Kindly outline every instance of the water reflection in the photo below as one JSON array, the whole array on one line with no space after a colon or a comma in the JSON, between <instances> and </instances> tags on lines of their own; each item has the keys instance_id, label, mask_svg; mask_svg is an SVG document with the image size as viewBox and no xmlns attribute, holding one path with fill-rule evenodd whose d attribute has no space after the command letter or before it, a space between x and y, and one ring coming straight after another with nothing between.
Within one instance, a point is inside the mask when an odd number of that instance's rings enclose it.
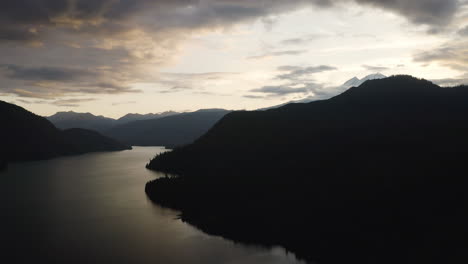
<instances>
[{"instance_id":1,"label":"water reflection","mask_svg":"<svg viewBox=\"0 0 468 264\"><path fill-rule=\"evenodd\" d=\"M16 263L29 262L33 261L55 263L228 263L302 263L279 247L269 250L260 247L237 244L220 238L207 235L176 219L179 214L172 210L159 207L148 200L144 192L144 186L146 182L160 175L143 167L153 155L165 149L137 147L130 151L110 153L98 153L62 158L46 161L12 164L7 172L0 176L0 209L2 213L0 220L0 241L2 246L1 255L2 259L11 258Z\"/></svg>"}]
</instances>

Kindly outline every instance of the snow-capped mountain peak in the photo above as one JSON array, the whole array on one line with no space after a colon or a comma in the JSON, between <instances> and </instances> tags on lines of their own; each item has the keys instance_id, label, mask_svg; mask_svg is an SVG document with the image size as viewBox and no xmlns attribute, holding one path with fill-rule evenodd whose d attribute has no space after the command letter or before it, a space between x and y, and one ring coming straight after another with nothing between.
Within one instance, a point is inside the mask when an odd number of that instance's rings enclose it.
<instances>
[{"instance_id":1,"label":"snow-capped mountain peak","mask_svg":"<svg viewBox=\"0 0 468 264\"><path fill-rule=\"evenodd\" d=\"M369 80L371 80L387 78L388 77L380 73L374 73L376 74L372 74L368 75L361 79L355 77L347 81L341 86L339 87L346 89L353 87L357 87L361 85L365 82Z\"/></svg>"},{"instance_id":2,"label":"snow-capped mountain peak","mask_svg":"<svg viewBox=\"0 0 468 264\"><path fill-rule=\"evenodd\" d=\"M372 80L379 79L387 78L388 77L380 73L374 73L376 74L371 74L363 78L361 81L365 81L364 82L368 80Z\"/></svg>"}]
</instances>

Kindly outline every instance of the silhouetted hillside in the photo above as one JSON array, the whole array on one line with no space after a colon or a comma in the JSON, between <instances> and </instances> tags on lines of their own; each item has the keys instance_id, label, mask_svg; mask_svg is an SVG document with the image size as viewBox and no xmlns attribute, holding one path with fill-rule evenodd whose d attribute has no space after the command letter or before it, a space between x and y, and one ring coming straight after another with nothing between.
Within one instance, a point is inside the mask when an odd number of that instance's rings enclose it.
<instances>
[{"instance_id":1,"label":"silhouetted hillside","mask_svg":"<svg viewBox=\"0 0 468 264\"><path fill-rule=\"evenodd\" d=\"M69 129L63 131L66 141L70 143L73 147L74 151L78 153L83 153L114 150L119 150L130 149L130 147L111 138L102 135L95 131L77 128Z\"/></svg>"},{"instance_id":2,"label":"silhouetted hillside","mask_svg":"<svg viewBox=\"0 0 468 264\"><path fill-rule=\"evenodd\" d=\"M63 132L55 127L51 122L24 109L15 105L0 101L0 123L4 125L0 131L1 149L0 157L3 156L6 161L20 161L46 159L62 155L66 155L79 154L94 151L110 151L128 149L128 147L122 144L91 131L80 130Z\"/></svg>"},{"instance_id":3,"label":"silhouetted hillside","mask_svg":"<svg viewBox=\"0 0 468 264\"><path fill-rule=\"evenodd\" d=\"M227 115L195 143L158 156L148 164L148 168L177 174L181 177L158 179L147 184L146 192L153 201L182 211L182 218L207 232L240 241L284 246L304 258L322 263L465 263L468 259L468 253L465 247L468 216L466 210L468 181L466 177L468 160L468 87L442 88L427 81L407 76L397 76L384 79L368 81L331 99L304 104L292 104L268 111L234 112Z\"/></svg>"},{"instance_id":4,"label":"silhouetted hillside","mask_svg":"<svg viewBox=\"0 0 468 264\"><path fill-rule=\"evenodd\" d=\"M7 168L7 164L6 159L2 156L0 156L0 172L6 169Z\"/></svg>"},{"instance_id":5,"label":"silhouetted hillside","mask_svg":"<svg viewBox=\"0 0 468 264\"><path fill-rule=\"evenodd\" d=\"M201 110L194 112L168 116L156 119L137 121L114 127L110 130L105 132L105 134L125 143L132 145L153 146L165 146L169 147L188 144L192 142L205 133L220 119L230 111L219 109L211 109L209 110Z\"/></svg>"}]
</instances>

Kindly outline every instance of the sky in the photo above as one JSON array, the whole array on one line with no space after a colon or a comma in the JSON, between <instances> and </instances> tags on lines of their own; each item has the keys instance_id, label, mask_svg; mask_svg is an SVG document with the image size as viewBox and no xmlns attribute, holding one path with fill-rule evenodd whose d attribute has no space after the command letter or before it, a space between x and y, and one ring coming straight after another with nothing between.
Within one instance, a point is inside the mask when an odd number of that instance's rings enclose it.
<instances>
[{"instance_id":1,"label":"sky","mask_svg":"<svg viewBox=\"0 0 468 264\"><path fill-rule=\"evenodd\" d=\"M386 75L407 74L431 80L443 86L452 86L468 83L468 0L184 0L7 0L1 2L0 15L0 100L19 105L37 114L47 116L59 111L87 112L116 118L129 113L154 113L168 111L191 111L208 108L241 109L253 110L304 98L324 99L336 94L338 86L355 76L359 78L378 72Z\"/></svg>"}]
</instances>

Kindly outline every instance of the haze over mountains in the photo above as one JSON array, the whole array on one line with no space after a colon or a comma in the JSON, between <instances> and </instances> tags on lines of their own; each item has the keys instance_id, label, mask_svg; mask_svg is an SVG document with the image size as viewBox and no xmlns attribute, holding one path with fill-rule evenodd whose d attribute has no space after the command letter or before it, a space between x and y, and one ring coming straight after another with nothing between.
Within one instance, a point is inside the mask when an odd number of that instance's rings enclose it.
<instances>
[{"instance_id":1,"label":"haze over mountains","mask_svg":"<svg viewBox=\"0 0 468 264\"><path fill-rule=\"evenodd\" d=\"M113 151L130 149L130 147L115 140L104 136L94 131L82 129L74 129L60 130L55 127L51 122L44 118L36 115L18 106L0 101L0 123L5 124L0 131L0 139L1 143L0 156L3 160L0 164L7 162L23 161L47 159L64 155L71 155L99 151Z\"/></svg>"},{"instance_id":2,"label":"haze over mountains","mask_svg":"<svg viewBox=\"0 0 468 264\"><path fill-rule=\"evenodd\" d=\"M367 81L331 99L302 104L292 104L265 111L241 111L229 113L204 135L192 144L159 155L148 164L147 168L180 175L155 180L147 184L146 192L154 202L182 211L182 219L209 233L240 241L283 246L308 260L323 263L397 263L401 262L424 263L460 263L468 261L468 255L465 247L468 216L464 209L468 201L466 174L468 170L468 86L442 88L428 81L406 76L395 76L389 78Z\"/></svg>"}]
</instances>

